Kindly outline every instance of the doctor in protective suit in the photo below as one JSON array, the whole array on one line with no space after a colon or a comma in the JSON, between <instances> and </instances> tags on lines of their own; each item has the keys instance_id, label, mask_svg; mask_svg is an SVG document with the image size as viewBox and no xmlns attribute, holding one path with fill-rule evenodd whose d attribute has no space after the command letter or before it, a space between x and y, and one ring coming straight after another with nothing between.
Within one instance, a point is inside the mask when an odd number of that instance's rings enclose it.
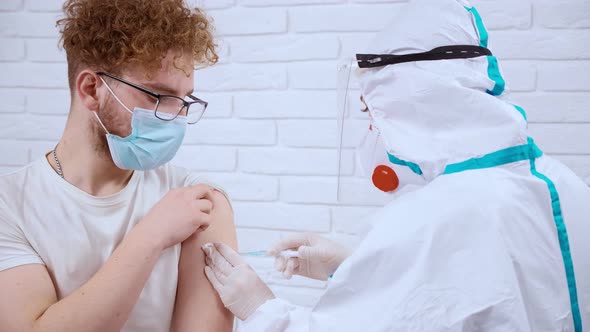
<instances>
[{"instance_id":1,"label":"doctor in protective suit","mask_svg":"<svg viewBox=\"0 0 590 332\"><path fill-rule=\"evenodd\" d=\"M274 254L287 249L299 250L300 258L277 258L277 267L288 276L292 273L329 281L326 292L313 308L301 307L277 298L240 256L222 243L204 247L207 257L206 274L227 307L243 321L242 330L255 332L270 331L531 331L536 332L581 331L590 325L590 189L563 164L543 154L528 133L525 110L507 101L504 95L504 82L496 59L487 48L488 34L477 10L466 0L415 0L373 41L367 54L357 54L361 92L372 124L360 150L364 163L374 169L374 185L393 194L393 200L370 217L372 229L352 253L342 246L318 236L302 235L286 239L270 250ZM406 190L408 183L423 183L416 189Z\"/></svg>"}]
</instances>

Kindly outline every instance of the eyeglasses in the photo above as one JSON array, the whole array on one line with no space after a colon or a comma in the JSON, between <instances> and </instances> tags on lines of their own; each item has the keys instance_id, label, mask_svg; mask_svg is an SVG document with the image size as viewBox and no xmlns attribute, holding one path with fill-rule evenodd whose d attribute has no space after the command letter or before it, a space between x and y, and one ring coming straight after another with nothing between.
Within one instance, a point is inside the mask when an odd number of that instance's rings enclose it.
<instances>
[{"instance_id":1,"label":"eyeglasses","mask_svg":"<svg viewBox=\"0 0 590 332\"><path fill-rule=\"evenodd\" d=\"M154 103L154 115L159 119L165 121L171 121L175 119L179 116L186 116L188 124L195 124L201 119L208 105L208 103L192 95L186 97L188 100L172 95L166 95L157 93L133 83L112 75L105 72L100 71L95 74L105 76L120 82L136 89L146 94L152 98Z\"/></svg>"}]
</instances>

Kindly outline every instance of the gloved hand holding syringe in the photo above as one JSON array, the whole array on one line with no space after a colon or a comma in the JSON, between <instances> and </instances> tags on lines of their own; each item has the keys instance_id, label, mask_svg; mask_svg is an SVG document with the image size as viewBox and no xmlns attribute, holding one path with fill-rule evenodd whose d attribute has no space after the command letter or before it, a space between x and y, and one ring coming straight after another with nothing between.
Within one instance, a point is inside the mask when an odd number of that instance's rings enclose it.
<instances>
[{"instance_id":1,"label":"gloved hand holding syringe","mask_svg":"<svg viewBox=\"0 0 590 332\"><path fill-rule=\"evenodd\" d=\"M289 279L294 275L298 275L318 280L328 280L341 263L351 254L350 248L315 234L294 234L274 244L270 249L266 250L244 252L240 255L228 246L222 243L206 243L202 248L206 256L207 265L205 271L207 277L220 296L225 306L238 317L243 320L250 316L259 306L275 297L271 290L246 261L243 256L268 257L274 257L276 269Z\"/></svg>"},{"instance_id":2,"label":"gloved hand holding syringe","mask_svg":"<svg viewBox=\"0 0 590 332\"><path fill-rule=\"evenodd\" d=\"M264 257L266 256L275 258L275 268L280 272L288 279L295 275L299 275L310 278L320 280L328 280L344 259L350 255L351 251L350 249L331 240L318 235L306 233L308 234L295 234L283 239L276 243L268 250L252 251L241 254L247 256Z\"/></svg>"}]
</instances>

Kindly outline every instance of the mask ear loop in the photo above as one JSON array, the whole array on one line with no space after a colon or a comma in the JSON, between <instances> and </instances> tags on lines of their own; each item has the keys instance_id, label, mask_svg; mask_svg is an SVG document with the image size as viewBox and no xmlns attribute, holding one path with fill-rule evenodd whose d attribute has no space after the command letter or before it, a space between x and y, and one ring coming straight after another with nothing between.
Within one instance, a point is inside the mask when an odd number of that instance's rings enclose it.
<instances>
[{"instance_id":1,"label":"mask ear loop","mask_svg":"<svg viewBox=\"0 0 590 332\"><path fill-rule=\"evenodd\" d=\"M125 108L125 110L132 114L134 113L120 100L110 87L106 82L100 75L99 77L101 80L105 85L107 89L110 93L121 106Z\"/></svg>"},{"instance_id":2,"label":"mask ear loop","mask_svg":"<svg viewBox=\"0 0 590 332\"><path fill-rule=\"evenodd\" d=\"M134 113L120 100L112 90L110 87L103 78L99 75L100 80L103 82L107 89L110 93L121 106L127 111L132 114ZM110 133L104 125L102 121L100 119L96 111L94 112L93 112L99 123L108 135Z\"/></svg>"},{"instance_id":3,"label":"mask ear loop","mask_svg":"<svg viewBox=\"0 0 590 332\"><path fill-rule=\"evenodd\" d=\"M109 134L110 134L108 130L106 128L100 119L97 113L98 112L93 112L95 116L99 123L108 135Z\"/></svg>"}]
</instances>

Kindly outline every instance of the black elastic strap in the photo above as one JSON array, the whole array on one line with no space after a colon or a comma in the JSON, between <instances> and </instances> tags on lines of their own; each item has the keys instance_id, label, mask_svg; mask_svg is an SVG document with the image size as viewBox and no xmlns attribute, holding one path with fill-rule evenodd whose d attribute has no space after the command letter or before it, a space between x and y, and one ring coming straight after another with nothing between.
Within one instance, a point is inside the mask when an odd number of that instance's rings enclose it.
<instances>
[{"instance_id":1,"label":"black elastic strap","mask_svg":"<svg viewBox=\"0 0 590 332\"><path fill-rule=\"evenodd\" d=\"M358 65L361 68L372 68L408 62L441 60L456 59L465 59L492 55L492 52L488 49L483 47L471 45L456 45L452 46L447 46L439 47L427 52L402 55L386 54L356 54Z\"/></svg>"}]
</instances>

